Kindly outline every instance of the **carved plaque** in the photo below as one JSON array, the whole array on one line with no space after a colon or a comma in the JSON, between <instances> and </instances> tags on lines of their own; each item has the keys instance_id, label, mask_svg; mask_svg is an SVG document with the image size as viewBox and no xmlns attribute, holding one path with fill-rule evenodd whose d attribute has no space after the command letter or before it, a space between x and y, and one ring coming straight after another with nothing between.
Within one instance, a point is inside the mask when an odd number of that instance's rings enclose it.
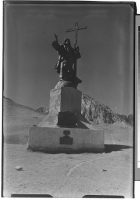
<instances>
[{"instance_id":1,"label":"carved plaque","mask_svg":"<svg viewBox=\"0 0 140 200\"><path fill-rule=\"evenodd\" d=\"M68 135L70 135L70 131L68 130L64 130L63 132L64 136L62 137L60 137L60 144L71 145L73 144L73 138Z\"/></svg>"}]
</instances>

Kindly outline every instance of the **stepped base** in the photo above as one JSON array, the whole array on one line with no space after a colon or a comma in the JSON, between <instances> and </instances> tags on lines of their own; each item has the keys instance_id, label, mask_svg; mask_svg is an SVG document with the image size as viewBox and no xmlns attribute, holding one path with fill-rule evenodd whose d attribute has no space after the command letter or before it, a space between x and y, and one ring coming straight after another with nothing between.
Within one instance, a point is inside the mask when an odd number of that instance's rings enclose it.
<instances>
[{"instance_id":1,"label":"stepped base","mask_svg":"<svg viewBox=\"0 0 140 200\"><path fill-rule=\"evenodd\" d=\"M54 153L63 152L102 152L104 149L104 134L103 130L92 130L88 129L72 128L61 128L41 127L32 127L29 132L28 149L33 151L54 152Z\"/></svg>"}]
</instances>

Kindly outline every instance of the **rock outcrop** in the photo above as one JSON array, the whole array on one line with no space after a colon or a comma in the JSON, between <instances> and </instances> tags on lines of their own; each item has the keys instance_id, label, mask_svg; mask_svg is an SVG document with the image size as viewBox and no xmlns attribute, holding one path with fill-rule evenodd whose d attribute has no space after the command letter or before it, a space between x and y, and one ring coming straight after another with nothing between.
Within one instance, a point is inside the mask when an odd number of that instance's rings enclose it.
<instances>
[{"instance_id":1,"label":"rock outcrop","mask_svg":"<svg viewBox=\"0 0 140 200\"><path fill-rule=\"evenodd\" d=\"M37 109L35 110L40 113L48 114L49 111L47 107L42 107L44 106L40 107Z\"/></svg>"},{"instance_id":2,"label":"rock outcrop","mask_svg":"<svg viewBox=\"0 0 140 200\"><path fill-rule=\"evenodd\" d=\"M91 123L94 124L101 124L105 123L108 124L112 124L116 122L123 122L127 123L131 125L133 125L133 116L132 114L128 115L128 116L115 113L107 106L103 104L102 104L85 94L83 94L82 97L82 108L81 113L83 117Z\"/></svg>"}]
</instances>

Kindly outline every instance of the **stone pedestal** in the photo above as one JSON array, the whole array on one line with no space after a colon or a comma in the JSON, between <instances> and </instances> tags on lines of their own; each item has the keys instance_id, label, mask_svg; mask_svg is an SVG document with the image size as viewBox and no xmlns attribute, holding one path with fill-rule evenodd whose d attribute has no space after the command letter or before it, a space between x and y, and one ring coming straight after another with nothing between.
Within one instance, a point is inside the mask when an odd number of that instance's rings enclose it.
<instances>
[{"instance_id":1,"label":"stone pedestal","mask_svg":"<svg viewBox=\"0 0 140 200\"><path fill-rule=\"evenodd\" d=\"M81 103L82 93L78 90L74 88L70 87L61 87L63 88L55 89L51 90L50 97L49 114L45 116L43 120L37 126L30 128L29 132L28 149L36 151L54 152L81 151L103 151L104 147L104 134L103 130L95 130L91 124L88 125L84 120L81 115Z\"/></svg>"},{"instance_id":2,"label":"stone pedestal","mask_svg":"<svg viewBox=\"0 0 140 200\"><path fill-rule=\"evenodd\" d=\"M59 125L57 126L72 127L76 127L76 124L78 120L78 117L81 113L81 101L82 93L78 90L74 88L70 87L63 87L60 89L55 89L51 90L50 95L49 113L43 120L39 125L39 126L43 127L54 126Z\"/></svg>"},{"instance_id":3,"label":"stone pedestal","mask_svg":"<svg viewBox=\"0 0 140 200\"><path fill-rule=\"evenodd\" d=\"M49 113L67 112L77 113L80 114L81 112L81 101L82 93L78 90L74 88L70 87L64 87L60 89L54 89L50 91L50 98Z\"/></svg>"},{"instance_id":4,"label":"stone pedestal","mask_svg":"<svg viewBox=\"0 0 140 200\"><path fill-rule=\"evenodd\" d=\"M90 152L102 152L104 149L104 134L103 130L94 130L75 128L58 128L38 127L32 127L30 130L30 135L28 143L28 148L33 150L33 151L54 152L54 153L61 152Z\"/></svg>"}]
</instances>

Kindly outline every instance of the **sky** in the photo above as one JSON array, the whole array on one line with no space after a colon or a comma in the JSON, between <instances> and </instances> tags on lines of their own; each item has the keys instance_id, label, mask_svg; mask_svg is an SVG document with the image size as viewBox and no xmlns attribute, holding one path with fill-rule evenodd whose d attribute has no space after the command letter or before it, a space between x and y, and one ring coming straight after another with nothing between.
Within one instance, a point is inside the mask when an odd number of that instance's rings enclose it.
<instances>
[{"instance_id":1,"label":"sky","mask_svg":"<svg viewBox=\"0 0 140 200\"><path fill-rule=\"evenodd\" d=\"M58 75L54 69L56 63L58 58L58 54L53 48L51 44L54 39L54 33L56 33L61 44L65 38L70 38L72 44L74 44L74 33L66 33L65 30L72 27L75 22L78 22L81 27L87 26L87 30L79 31L78 39L78 43L82 57L78 61L77 72L78 70L78 76L83 82L77 87L82 92L92 97L101 103L109 106L112 110L121 114L128 114L133 112L133 72L134 68L133 63L133 17L134 11L131 6L122 4L103 4L81 5L41 4L6 4L4 11L4 96L8 97L21 104L29 106L33 108L37 108L41 106L49 106L49 96L50 90L54 88L58 81Z\"/></svg>"}]
</instances>

